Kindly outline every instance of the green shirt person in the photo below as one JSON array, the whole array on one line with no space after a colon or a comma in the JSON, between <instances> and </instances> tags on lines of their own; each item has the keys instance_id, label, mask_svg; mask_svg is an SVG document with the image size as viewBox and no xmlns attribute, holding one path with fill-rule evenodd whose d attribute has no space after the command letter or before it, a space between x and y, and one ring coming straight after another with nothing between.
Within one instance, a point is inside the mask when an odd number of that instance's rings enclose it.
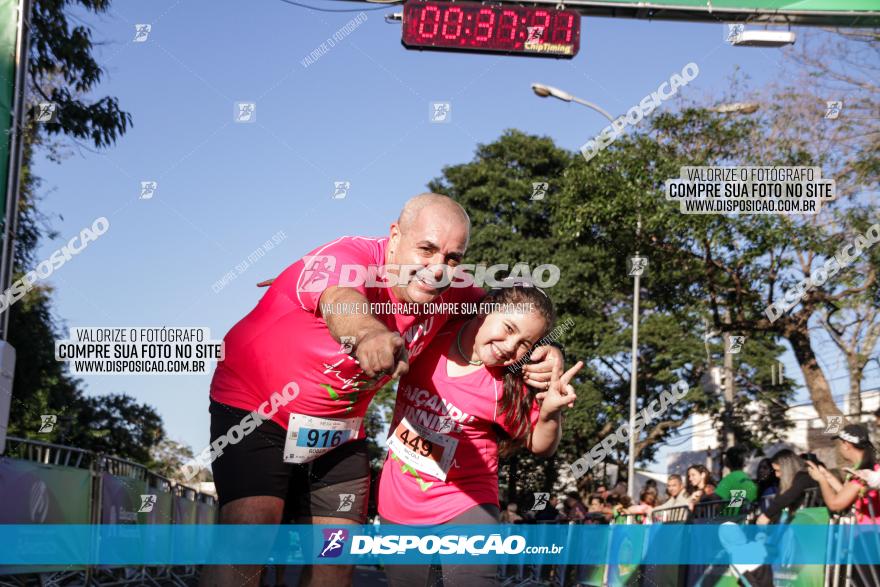
<instances>
[{"instance_id":1,"label":"green shirt person","mask_svg":"<svg viewBox=\"0 0 880 587\"><path fill-rule=\"evenodd\" d=\"M745 490L745 499L751 503L756 501L758 497L758 491L756 483L742 470L745 462L745 452L740 448L736 447L732 447L725 452L725 459L730 472L722 478L716 488L715 493L722 500L729 501L732 496L743 496L739 491ZM740 490L732 494L730 490Z\"/></svg>"}]
</instances>

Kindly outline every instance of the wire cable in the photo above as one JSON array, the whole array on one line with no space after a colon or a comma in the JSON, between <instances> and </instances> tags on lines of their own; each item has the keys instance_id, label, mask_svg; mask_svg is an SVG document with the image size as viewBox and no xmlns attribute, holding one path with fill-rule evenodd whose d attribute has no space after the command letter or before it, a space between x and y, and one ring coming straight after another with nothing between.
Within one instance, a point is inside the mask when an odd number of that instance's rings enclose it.
<instances>
[{"instance_id":1,"label":"wire cable","mask_svg":"<svg viewBox=\"0 0 880 587\"><path fill-rule=\"evenodd\" d=\"M394 0L387 2L380 2L373 0L369 0L370 3L383 4L383 6L372 8L344 9L333 9L321 8L300 3L293 0L279 0L282 2L295 6L321 12L338 13L342 13L361 12L383 10L387 7L402 3L403 0Z\"/></svg>"},{"instance_id":2,"label":"wire cable","mask_svg":"<svg viewBox=\"0 0 880 587\"><path fill-rule=\"evenodd\" d=\"M681 442L674 444L670 442L664 443L665 446L678 446L682 444L687 440L697 437L706 437L719 434L712 420L706 420L702 422L689 424L670 431L670 434L685 439ZM761 425L768 425L792 422L810 421L815 419L813 416L808 418L801 418L783 419L766 422L761 422ZM709 425L709 429L704 431L696 431L689 434L682 434L700 425ZM813 406L812 401L799 404L794 404L786 407L788 409ZM862 390L862 394L872 393L876 391L880 391L880 387ZM833 394L832 398L842 398L848 396L848 391L840 394ZM864 415L865 414L844 414L848 416Z\"/></svg>"}]
</instances>

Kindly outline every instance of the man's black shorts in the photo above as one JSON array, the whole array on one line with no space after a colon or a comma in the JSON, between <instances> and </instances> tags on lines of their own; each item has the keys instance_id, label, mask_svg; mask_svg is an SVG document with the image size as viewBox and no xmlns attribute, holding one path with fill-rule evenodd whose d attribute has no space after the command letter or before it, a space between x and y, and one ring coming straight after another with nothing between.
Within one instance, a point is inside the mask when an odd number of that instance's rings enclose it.
<instances>
[{"instance_id":1,"label":"man's black shorts","mask_svg":"<svg viewBox=\"0 0 880 587\"><path fill-rule=\"evenodd\" d=\"M283 462L283 451L287 432L275 422L270 420L264 422L237 443L225 445L221 456L211 464L221 509L227 503L244 497L261 496L274 496L285 500L285 522L308 516L324 516L350 519L362 524L366 521L369 494L370 472L366 441L361 439L346 443L308 463L292 464ZM249 412L211 400L210 411L211 417L211 442L239 423Z\"/></svg>"}]
</instances>

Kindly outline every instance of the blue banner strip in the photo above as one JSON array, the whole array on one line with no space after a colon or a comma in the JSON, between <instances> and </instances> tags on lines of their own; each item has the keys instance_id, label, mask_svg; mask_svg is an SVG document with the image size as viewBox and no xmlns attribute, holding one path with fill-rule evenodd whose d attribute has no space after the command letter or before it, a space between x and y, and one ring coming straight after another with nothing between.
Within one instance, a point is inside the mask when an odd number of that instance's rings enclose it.
<instances>
[{"instance_id":1,"label":"blue banner strip","mask_svg":"<svg viewBox=\"0 0 880 587\"><path fill-rule=\"evenodd\" d=\"M260 564L423 564L438 560L452 564L508 564L529 563L589 565L596 564L693 565L734 563L741 564L880 564L880 525L801 525L779 526L695 525L486 525L417 527L392 525L372 526L349 525L329 526L286 525L0 525L0 565L109 565Z\"/></svg>"}]
</instances>

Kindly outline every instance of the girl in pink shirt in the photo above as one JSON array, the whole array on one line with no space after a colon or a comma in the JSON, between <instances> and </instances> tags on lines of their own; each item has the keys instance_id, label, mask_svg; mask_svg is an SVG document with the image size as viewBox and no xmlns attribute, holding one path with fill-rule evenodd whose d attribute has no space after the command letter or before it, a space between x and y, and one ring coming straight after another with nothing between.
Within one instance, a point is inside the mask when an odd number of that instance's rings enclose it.
<instances>
[{"instance_id":1,"label":"girl in pink shirt","mask_svg":"<svg viewBox=\"0 0 880 587\"><path fill-rule=\"evenodd\" d=\"M555 453L561 434L561 410L572 406L576 398L570 379L583 367L580 362L562 375L560 364L554 373L549 391L538 394L524 385L520 368L535 345L551 331L555 318L553 305L544 292L530 284L509 282L508 286L492 290L481 302L484 312L448 322L399 383L395 411L388 438L389 451L380 479L378 505L383 523L429 525L448 523L498 524L499 513L498 492L498 453L507 454L523 447L543 457ZM445 585L496 585L495 565L443 565ZM430 566L387 566L386 571L391 587L427 585Z\"/></svg>"}]
</instances>

